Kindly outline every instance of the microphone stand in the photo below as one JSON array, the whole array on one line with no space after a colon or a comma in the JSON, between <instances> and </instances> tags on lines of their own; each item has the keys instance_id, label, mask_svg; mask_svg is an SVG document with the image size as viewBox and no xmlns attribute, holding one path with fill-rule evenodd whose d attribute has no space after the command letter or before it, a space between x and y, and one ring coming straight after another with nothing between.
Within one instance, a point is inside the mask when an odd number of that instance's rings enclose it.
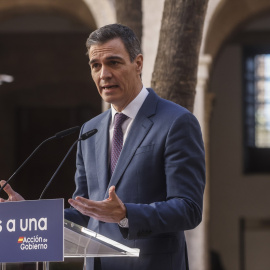
<instances>
[{"instance_id":1,"label":"microphone stand","mask_svg":"<svg viewBox=\"0 0 270 270\"><path fill-rule=\"evenodd\" d=\"M56 137L54 136L52 137L51 137L42 142L28 157L19 167L10 177L6 182L0 189L0 193L5 187L14 177L21 169L30 159L40 148L41 146L49 141L53 140Z\"/></svg>"},{"instance_id":2,"label":"microphone stand","mask_svg":"<svg viewBox=\"0 0 270 270\"><path fill-rule=\"evenodd\" d=\"M62 166L66 159L69 155L71 151L72 151L74 147L80 139L79 139L75 141L69 149L67 153L56 170L51 178L45 187L40 196L39 200L42 199L45 192L58 172L59 170Z\"/></svg>"},{"instance_id":3,"label":"microphone stand","mask_svg":"<svg viewBox=\"0 0 270 270\"><path fill-rule=\"evenodd\" d=\"M60 169L74 147L79 141L88 139L88 138L92 136L99 131L97 129L93 129L93 130L87 132L81 135L81 137L75 141L69 149L67 153L64 157L63 159L57 168L55 172L45 187L40 196L39 200L42 199L45 192L53 180Z\"/></svg>"},{"instance_id":4,"label":"microphone stand","mask_svg":"<svg viewBox=\"0 0 270 270\"><path fill-rule=\"evenodd\" d=\"M57 133L53 136L45 140L39 145L38 146L19 167L10 177L6 182L0 189L0 194L5 187L14 177L23 167L31 158L40 148L41 146L49 141L50 141L56 138L60 138L60 139L68 135L75 133L79 128L78 126L77 126Z\"/></svg>"}]
</instances>

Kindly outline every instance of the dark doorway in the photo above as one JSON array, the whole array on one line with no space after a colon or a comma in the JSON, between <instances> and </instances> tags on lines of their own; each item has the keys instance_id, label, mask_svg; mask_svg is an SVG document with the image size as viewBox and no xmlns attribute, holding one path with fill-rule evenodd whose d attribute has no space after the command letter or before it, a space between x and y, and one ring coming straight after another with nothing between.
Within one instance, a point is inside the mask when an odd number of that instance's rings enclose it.
<instances>
[{"instance_id":1,"label":"dark doorway","mask_svg":"<svg viewBox=\"0 0 270 270\"><path fill-rule=\"evenodd\" d=\"M68 107L64 108L50 107L25 107L17 109L17 117L16 132L17 136L16 149L16 167L18 167L42 141L60 131L76 126L80 126L94 114L89 107ZM14 179L14 185L19 193L24 194L25 199L38 199L42 191L72 144L77 140L79 132L64 138L51 141L44 145L22 171L18 177L18 181ZM46 192L43 198L70 198L71 192L75 190L74 181L76 146L70 155ZM66 200L65 201L65 206L68 207Z\"/></svg>"},{"instance_id":2,"label":"dark doorway","mask_svg":"<svg viewBox=\"0 0 270 270\"><path fill-rule=\"evenodd\" d=\"M81 125L85 122L101 112L101 100L91 79L86 51L85 42L91 30L84 26L80 26L77 22L69 18L64 19L71 24L77 24L69 32L67 22L64 26L68 29L63 30L51 31L44 26L45 20L43 15L43 31L18 31L0 31L0 73L11 74L15 79L13 83L2 85L0 90L0 141L1 155L0 159L1 179L7 179L38 144L46 138L52 136L57 132L74 126ZM71 145L78 138L78 133L58 141L53 141L44 146L19 174L11 182L12 186L27 199L37 199ZM74 190L75 156L75 148L43 198L65 198L65 203ZM29 23L31 15L26 19ZM50 16L47 16L51 26ZM38 18L37 14L32 18Z\"/></svg>"}]
</instances>

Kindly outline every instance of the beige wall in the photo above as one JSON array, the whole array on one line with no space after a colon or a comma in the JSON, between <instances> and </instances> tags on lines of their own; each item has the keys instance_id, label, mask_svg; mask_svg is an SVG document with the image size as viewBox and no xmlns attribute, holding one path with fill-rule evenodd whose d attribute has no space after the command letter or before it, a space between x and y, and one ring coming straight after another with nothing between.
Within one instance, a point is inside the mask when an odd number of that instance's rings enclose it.
<instances>
[{"instance_id":1,"label":"beige wall","mask_svg":"<svg viewBox=\"0 0 270 270\"><path fill-rule=\"evenodd\" d=\"M209 91L215 95L210 124L210 214L210 248L219 253L226 269L233 270L240 269L240 218L268 219L270 216L269 212L270 198L269 194L270 186L270 175L257 174L247 175L243 174L243 117L242 113L243 109L242 105L243 101L242 68L242 46L239 39L231 41L224 45L212 68ZM269 269L270 260L268 255L270 251L270 231L263 230L261 231L251 231L246 234L246 264L246 270L257 269ZM246 35L250 29L253 31L267 30L270 34L269 16L268 18L258 20L245 27ZM235 38L239 37L240 32L235 32Z\"/></svg>"}]
</instances>

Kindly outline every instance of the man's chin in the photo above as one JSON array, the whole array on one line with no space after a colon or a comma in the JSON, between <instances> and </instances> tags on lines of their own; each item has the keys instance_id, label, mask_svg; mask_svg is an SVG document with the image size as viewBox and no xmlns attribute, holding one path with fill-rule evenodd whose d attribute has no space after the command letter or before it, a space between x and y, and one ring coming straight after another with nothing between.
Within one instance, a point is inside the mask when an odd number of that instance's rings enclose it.
<instances>
[{"instance_id":1,"label":"man's chin","mask_svg":"<svg viewBox=\"0 0 270 270\"><path fill-rule=\"evenodd\" d=\"M102 98L105 102L113 104L118 100L116 95L114 94L106 94L108 93L104 94L103 92L102 97Z\"/></svg>"}]
</instances>

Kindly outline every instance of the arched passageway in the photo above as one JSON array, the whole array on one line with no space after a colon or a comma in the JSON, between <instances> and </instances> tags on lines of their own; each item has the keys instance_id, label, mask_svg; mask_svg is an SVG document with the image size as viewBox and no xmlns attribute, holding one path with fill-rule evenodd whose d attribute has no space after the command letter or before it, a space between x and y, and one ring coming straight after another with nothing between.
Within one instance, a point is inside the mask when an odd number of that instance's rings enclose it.
<instances>
[{"instance_id":1,"label":"arched passageway","mask_svg":"<svg viewBox=\"0 0 270 270\"><path fill-rule=\"evenodd\" d=\"M2 85L0 89L0 127L0 141L1 155L0 160L1 176L7 179L12 173L41 141L64 129L79 125L101 112L101 100L91 79L88 61L86 54L85 42L90 32L96 28L92 15L88 8L83 1L77 1L74 7L74 1L26 1L2 1L0 7L0 73L14 76L14 82ZM51 142L44 146L28 165L21 172L11 184L27 199L37 199L71 144L78 137L78 133L60 141ZM44 198L69 198L74 190L73 176L75 171L75 148L70 158L69 158L46 194Z\"/></svg>"},{"instance_id":2,"label":"arched passageway","mask_svg":"<svg viewBox=\"0 0 270 270\"><path fill-rule=\"evenodd\" d=\"M269 187L269 173L255 173L249 174L244 171L245 154L244 149L244 130L245 122L244 103L246 99L244 85L245 76L244 61L244 49L249 46L268 46L270 51L270 5L269 1L230 1L223 1L212 17L206 37L204 52L213 57L209 81L208 93L213 98L213 102L208 110L211 114L209 131L210 161L209 179L210 183L210 226L209 231L210 249L220 256L224 269L239 270L245 270L257 268L268 268L270 262L267 255L269 252L270 230L266 230L264 226L260 226L260 222L268 219L269 215L268 203L270 203L268 193ZM243 219L249 226L243 235Z\"/></svg>"}]
</instances>

